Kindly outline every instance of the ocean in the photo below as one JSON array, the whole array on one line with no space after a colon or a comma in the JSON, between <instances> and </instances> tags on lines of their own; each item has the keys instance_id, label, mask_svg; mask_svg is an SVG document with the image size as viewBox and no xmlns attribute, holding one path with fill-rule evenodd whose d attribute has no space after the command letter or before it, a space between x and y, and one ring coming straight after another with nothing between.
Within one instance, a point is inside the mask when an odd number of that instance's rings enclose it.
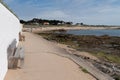
<instances>
[{"instance_id":1,"label":"ocean","mask_svg":"<svg viewBox=\"0 0 120 80\"><path fill-rule=\"evenodd\" d=\"M81 35L94 35L99 36L103 35L116 36L120 37L120 30L68 30L67 33L68 34Z\"/></svg>"}]
</instances>

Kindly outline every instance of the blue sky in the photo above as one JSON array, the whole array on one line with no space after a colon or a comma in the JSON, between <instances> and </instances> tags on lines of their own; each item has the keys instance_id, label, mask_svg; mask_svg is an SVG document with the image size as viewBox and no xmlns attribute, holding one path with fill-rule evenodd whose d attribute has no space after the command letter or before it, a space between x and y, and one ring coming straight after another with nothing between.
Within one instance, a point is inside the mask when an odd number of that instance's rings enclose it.
<instances>
[{"instance_id":1,"label":"blue sky","mask_svg":"<svg viewBox=\"0 0 120 80\"><path fill-rule=\"evenodd\" d=\"M17 14L20 19L28 20L34 18L50 19L54 19L67 21L71 21L77 23L82 22L86 24L96 24L113 25L120 25L120 0L4 0L5 3Z\"/></svg>"}]
</instances>

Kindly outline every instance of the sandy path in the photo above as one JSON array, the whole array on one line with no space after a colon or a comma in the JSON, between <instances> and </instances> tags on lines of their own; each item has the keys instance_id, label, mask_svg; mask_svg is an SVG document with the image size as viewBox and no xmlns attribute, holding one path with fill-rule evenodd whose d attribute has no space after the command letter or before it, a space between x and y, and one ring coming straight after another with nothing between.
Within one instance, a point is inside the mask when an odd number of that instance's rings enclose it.
<instances>
[{"instance_id":1,"label":"sandy path","mask_svg":"<svg viewBox=\"0 0 120 80\"><path fill-rule=\"evenodd\" d=\"M85 73L80 70L78 65L77 65L73 62L70 60L66 58L61 57L50 53L63 53L63 51L61 51L57 48L56 47L53 43L49 42L38 36L30 33L25 33L26 39L26 40L23 44L25 48L25 64L23 69L11 70L9 70L6 76L5 80L96 80L90 75Z\"/></svg>"}]
</instances>

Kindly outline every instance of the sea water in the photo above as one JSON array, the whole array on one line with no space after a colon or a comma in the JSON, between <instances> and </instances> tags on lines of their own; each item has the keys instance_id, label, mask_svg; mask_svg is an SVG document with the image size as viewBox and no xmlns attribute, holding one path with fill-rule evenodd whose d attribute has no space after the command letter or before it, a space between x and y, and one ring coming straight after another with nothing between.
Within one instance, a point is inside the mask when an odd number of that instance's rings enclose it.
<instances>
[{"instance_id":1,"label":"sea water","mask_svg":"<svg viewBox=\"0 0 120 80\"><path fill-rule=\"evenodd\" d=\"M94 35L99 36L104 35L115 36L119 36L120 38L120 30L68 30L67 33L68 34L81 35Z\"/></svg>"}]
</instances>

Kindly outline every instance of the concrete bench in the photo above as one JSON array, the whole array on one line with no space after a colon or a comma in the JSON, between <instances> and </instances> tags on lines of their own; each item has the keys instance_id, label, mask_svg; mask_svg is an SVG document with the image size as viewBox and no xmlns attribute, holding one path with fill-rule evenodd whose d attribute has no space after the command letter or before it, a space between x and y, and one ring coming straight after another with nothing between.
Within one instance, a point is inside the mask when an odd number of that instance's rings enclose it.
<instances>
[{"instance_id":1,"label":"concrete bench","mask_svg":"<svg viewBox=\"0 0 120 80\"><path fill-rule=\"evenodd\" d=\"M24 63L24 48L20 46L18 47L17 48L14 55L9 58L9 62L8 66L9 64L8 68L11 69L19 68L18 67L18 63L19 64L21 65L19 67L22 68ZM19 62L20 62L21 63L19 63Z\"/></svg>"}]
</instances>

